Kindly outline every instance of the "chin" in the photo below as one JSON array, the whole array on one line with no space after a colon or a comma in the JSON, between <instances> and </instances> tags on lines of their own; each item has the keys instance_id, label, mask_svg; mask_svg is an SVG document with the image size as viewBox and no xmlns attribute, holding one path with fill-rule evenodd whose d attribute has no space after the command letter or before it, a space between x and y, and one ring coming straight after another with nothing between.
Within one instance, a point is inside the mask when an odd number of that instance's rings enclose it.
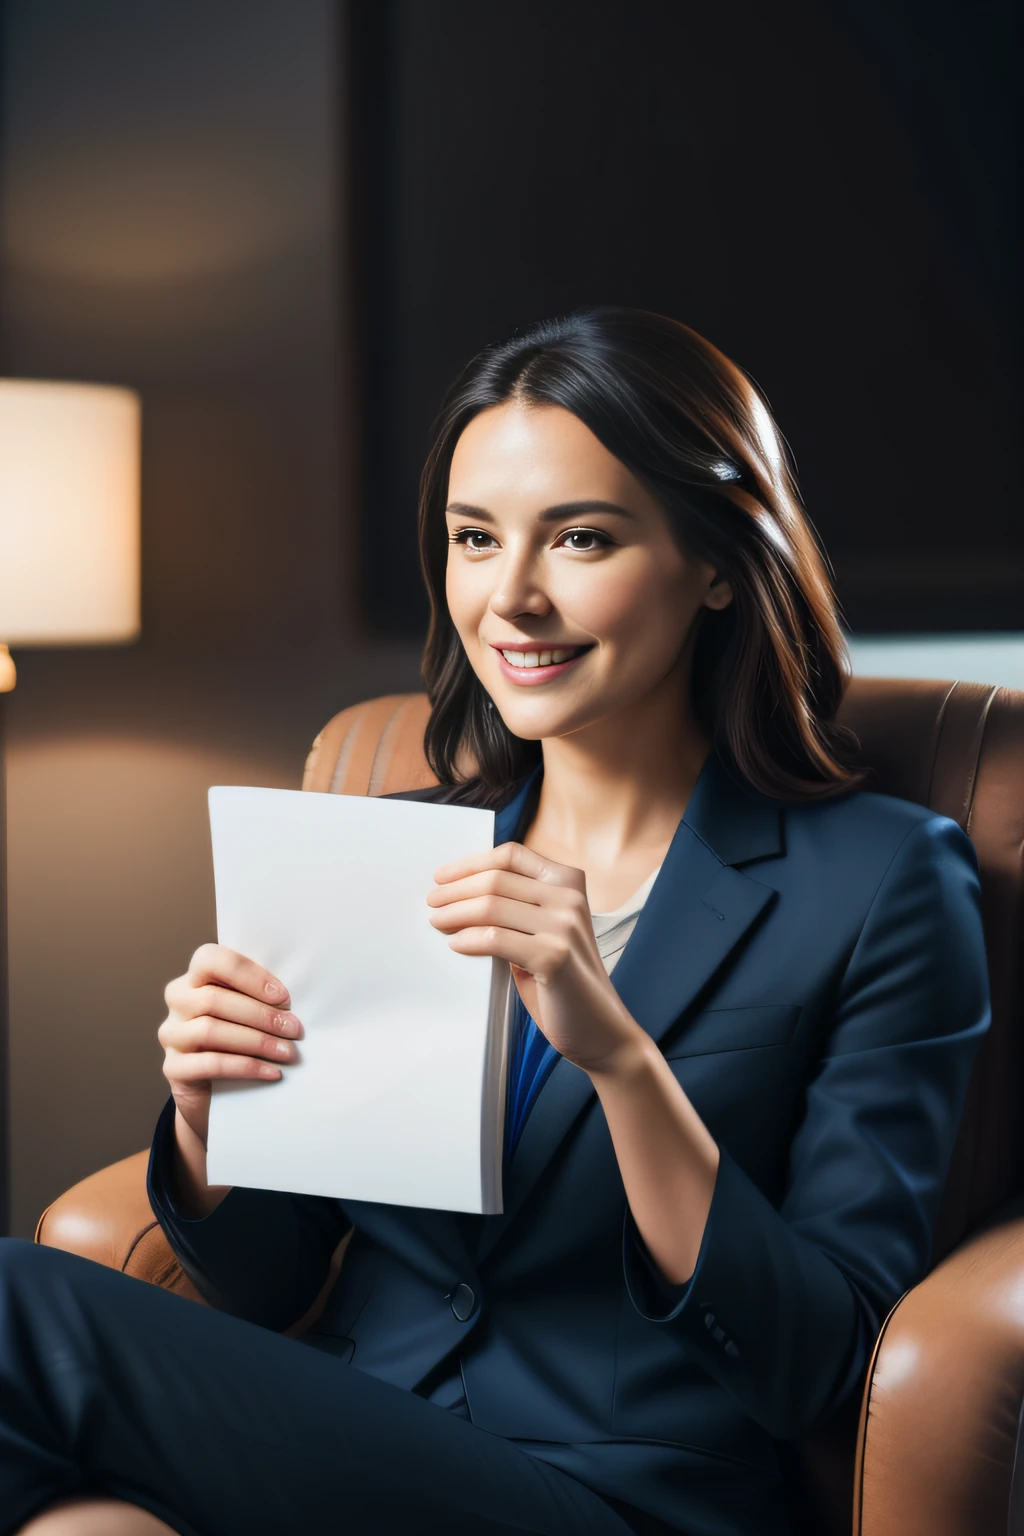
<instances>
[{"instance_id":1,"label":"chin","mask_svg":"<svg viewBox=\"0 0 1024 1536\"><path fill-rule=\"evenodd\" d=\"M543 723L539 724L535 721L517 718L516 711L503 711L495 700L495 711L501 718L507 729L515 736L522 740L529 741L539 741L554 733Z\"/></svg>"},{"instance_id":2,"label":"chin","mask_svg":"<svg viewBox=\"0 0 1024 1536\"><path fill-rule=\"evenodd\" d=\"M517 706L517 702L510 703L492 696L495 709L508 729L515 735L527 740L539 740L545 735L552 734L552 726L557 732L559 721L540 711L530 711Z\"/></svg>"},{"instance_id":3,"label":"chin","mask_svg":"<svg viewBox=\"0 0 1024 1536\"><path fill-rule=\"evenodd\" d=\"M520 739L528 741L539 741L561 737L571 733L587 723L586 719L580 719L574 714L522 710L513 707L504 710L498 700L494 700L495 708L509 731Z\"/></svg>"}]
</instances>

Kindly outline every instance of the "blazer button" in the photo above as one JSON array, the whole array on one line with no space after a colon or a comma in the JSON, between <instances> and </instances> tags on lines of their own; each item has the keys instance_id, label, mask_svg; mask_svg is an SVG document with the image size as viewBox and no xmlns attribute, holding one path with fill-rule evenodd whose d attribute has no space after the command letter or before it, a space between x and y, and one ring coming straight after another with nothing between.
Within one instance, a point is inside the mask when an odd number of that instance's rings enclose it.
<instances>
[{"instance_id":1,"label":"blazer button","mask_svg":"<svg viewBox=\"0 0 1024 1536\"><path fill-rule=\"evenodd\" d=\"M473 1290L465 1283L460 1283L455 1290L451 1297L451 1309L458 1320L466 1321L472 1313L475 1305L475 1298Z\"/></svg>"},{"instance_id":2,"label":"blazer button","mask_svg":"<svg viewBox=\"0 0 1024 1536\"><path fill-rule=\"evenodd\" d=\"M715 1327L715 1319L714 1314L709 1311L704 1314L705 1327L710 1331Z\"/></svg>"},{"instance_id":3,"label":"blazer button","mask_svg":"<svg viewBox=\"0 0 1024 1536\"><path fill-rule=\"evenodd\" d=\"M740 1357L740 1351L737 1346L732 1340L728 1340L725 1344L724 1351L729 1358L735 1359Z\"/></svg>"}]
</instances>

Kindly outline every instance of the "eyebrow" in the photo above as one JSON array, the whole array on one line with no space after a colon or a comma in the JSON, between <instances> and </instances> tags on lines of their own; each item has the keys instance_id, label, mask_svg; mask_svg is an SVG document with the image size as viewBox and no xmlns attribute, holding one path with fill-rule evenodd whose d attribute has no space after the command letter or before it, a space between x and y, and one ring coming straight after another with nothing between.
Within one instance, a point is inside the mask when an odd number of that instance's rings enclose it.
<instances>
[{"instance_id":1,"label":"eyebrow","mask_svg":"<svg viewBox=\"0 0 1024 1536\"><path fill-rule=\"evenodd\" d=\"M636 520L636 514L620 505L601 500L594 499L563 503L547 508L538 515L538 521L545 523L557 522L569 517L598 512L605 512L619 515L628 519ZM483 508L456 502L448 505L445 513L457 516L469 516L481 522L496 522L495 518Z\"/></svg>"}]
</instances>

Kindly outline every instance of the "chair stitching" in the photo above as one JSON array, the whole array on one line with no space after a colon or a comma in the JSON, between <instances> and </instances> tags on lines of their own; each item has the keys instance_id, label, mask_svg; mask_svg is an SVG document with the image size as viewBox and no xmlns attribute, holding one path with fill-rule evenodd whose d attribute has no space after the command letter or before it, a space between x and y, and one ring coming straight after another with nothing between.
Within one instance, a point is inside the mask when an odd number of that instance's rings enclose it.
<instances>
[{"instance_id":1,"label":"chair stitching","mask_svg":"<svg viewBox=\"0 0 1024 1536\"><path fill-rule=\"evenodd\" d=\"M380 788L385 780L393 752L393 741L396 734L402 717L409 709L413 700L407 697L398 705L385 724L380 734L371 765L367 793L371 797L379 794Z\"/></svg>"},{"instance_id":2,"label":"chair stitching","mask_svg":"<svg viewBox=\"0 0 1024 1536\"><path fill-rule=\"evenodd\" d=\"M860 1474L855 1492L857 1500L856 1519L856 1527L853 1536L863 1536L864 1502L864 1482L867 1459L867 1449L871 1415L871 1403L874 1384L875 1368L886 1333L893 1317L909 1291L903 1294L892 1307L881 1328L872 1353L867 1372L867 1402L864 1420L864 1432L861 1456Z\"/></svg>"},{"instance_id":3,"label":"chair stitching","mask_svg":"<svg viewBox=\"0 0 1024 1536\"><path fill-rule=\"evenodd\" d=\"M993 686L982 703L975 726L969 750L969 770L965 794L965 815L964 828L969 834L973 809L978 769L988 715L998 688Z\"/></svg>"},{"instance_id":4,"label":"chair stitching","mask_svg":"<svg viewBox=\"0 0 1024 1536\"><path fill-rule=\"evenodd\" d=\"M145 1236L155 1228L159 1226L158 1222L154 1220L139 1230L130 1245L121 1266L122 1273L125 1271L141 1241Z\"/></svg>"},{"instance_id":5,"label":"chair stitching","mask_svg":"<svg viewBox=\"0 0 1024 1536\"><path fill-rule=\"evenodd\" d=\"M354 721L342 743L329 788L329 793L342 793L341 788L354 748L356 740L365 718L366 705L362 705Z\"/></svg>"},{"instance_id":6,"label":"chair stitching","mask_svg":"<svg viewBox=\"0 0 1024 1536\"><path fill-rule=\"evenodd\" d=\"M933 728L931 742L931 765L926 800L927 807L931 808L935 774L948 703L957 687L957 683L953 682L943 699L937 714Z\"/></svg>"}]
</instances>

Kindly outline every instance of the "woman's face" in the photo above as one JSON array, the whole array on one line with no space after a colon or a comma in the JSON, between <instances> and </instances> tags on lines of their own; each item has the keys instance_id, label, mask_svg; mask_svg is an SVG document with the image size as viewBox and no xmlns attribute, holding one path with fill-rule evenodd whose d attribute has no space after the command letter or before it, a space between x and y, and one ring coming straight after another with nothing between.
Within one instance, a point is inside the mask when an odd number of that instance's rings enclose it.
<instances>
[{"instance_id":1,"label":"woman's face","mask_svg":"<svg viewBox=\"0 0 1024 1536\"><path fill-rule=\"evenodd\" d=\"M674 688L678 676L681 709L691 650L686 642L702 607L724 608L733 595L707 563L682 554L656 499L577 417L561 407L507 403L478 413L458 439L450 469L447 519L449 542L446 589L449 611L473 669L512 734L528 740L563 736L628 710L660 687Z\"/></svg>"}]
</instances>

